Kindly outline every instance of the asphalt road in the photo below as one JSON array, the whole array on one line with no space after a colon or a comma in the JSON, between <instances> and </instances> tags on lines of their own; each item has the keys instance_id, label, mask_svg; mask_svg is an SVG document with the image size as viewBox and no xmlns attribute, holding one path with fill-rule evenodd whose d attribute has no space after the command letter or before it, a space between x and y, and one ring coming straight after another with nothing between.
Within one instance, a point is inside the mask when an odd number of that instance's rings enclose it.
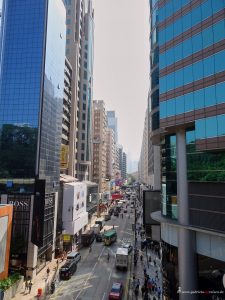
<instances>
[{"instance_id":1,"label":"asphalt road","mask_svg":"<svg viewBox=\"0 0 225 300\"><path fill-rule=\"evenodd\" d=\"M87 248L81 249L82 258L78 265L76 273L67 281L61 281L55 291L55 293L48 299L67 300L107 300L113 282L122 282L124 287L123 300L128 300L128 288L130 273L128 267L128 271L120 271L115 269L115 256L117 248L120 246L122 241L131 241L133 245L132 223L134 222L134 214L131 214L131 218L129 220L128 214L124 214L123 220L121 217L116 217L112 216L112 219L106 222L107 225L114 225L117 232L117 242L110 246L106 246L102 243L98 243L94 242L92 245L92 250L90 254ZM107 260L108 250L110 254L110 258L109 263ZM131 262L131 254L129 258Z\"/></svg>"}]
</instances>

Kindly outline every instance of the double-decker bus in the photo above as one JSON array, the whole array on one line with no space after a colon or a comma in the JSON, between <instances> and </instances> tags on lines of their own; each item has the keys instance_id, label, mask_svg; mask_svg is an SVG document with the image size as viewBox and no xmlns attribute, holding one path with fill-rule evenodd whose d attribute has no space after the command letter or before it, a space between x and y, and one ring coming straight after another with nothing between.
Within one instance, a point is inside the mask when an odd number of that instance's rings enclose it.
<instances>
[{"instance_id":1,"label":"double-decker bus","mask_svg":"<svg viewBox=\"0 0 225 300\"><path fill-rule=\"evenodd\" d=\"M117 233L115 229L112 229L108 231L103 234L104 245L105 244L107 246L111 245L111 244L117 240Z\"/></svg>"}]
</instances>

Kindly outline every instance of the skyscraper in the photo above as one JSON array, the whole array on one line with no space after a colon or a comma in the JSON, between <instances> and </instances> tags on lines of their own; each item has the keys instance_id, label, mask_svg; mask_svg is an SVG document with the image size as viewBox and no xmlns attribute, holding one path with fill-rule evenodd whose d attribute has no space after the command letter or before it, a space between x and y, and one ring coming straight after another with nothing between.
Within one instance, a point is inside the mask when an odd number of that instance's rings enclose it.
<instances>
[{"instance_id":1,"label":"skyscraper","mask_svg":"<svg viewBox=\"0 0 225 300\"><path fill-rule=\"evenodd\" d=\"M122 164L122 170L121 174L123 179L125 180L127 177L127 156L125 152L123 152L122 157L123 157Z\"/></svg>"},{"instance_id":2,"label":"skyscraper","mask_svg":"<svg viewBox=\"0 0 225 300\"><path fill-rule=\"evenodd\" d=\"M54 232L57 204L57 197L60 167L59 162L61 139L61 132L64 78L65 44L65 9L61 0L29 0L18 1L8 0L3 2L2 21L2 34L0 70L0 194L2 203L13 203L18 213L13 215L12 241L11 254L17 254L16 262L23 266L29 275L33 276L42 268L45 260L51 258L54 251ZM33 214L33 222L30 221Z\"/></svg>"},{"instance_id":3,"label":"skyscraper","mask_svg":"<svg viewBox=\"0 0 225 300\"><path fill-rule=\"evenodd\" d=\"M105 192L106 188L106 127L106 119L105 104L103 100L94 100L93 103L93 146L92 169L92 175L93 181L99 184L99 191L100 193Z\"/></svg>"},{"instance_id":4,"label":"skyscraper","mask_svg":"<svg viewBox=\"0 0 225 300\"><path fill-rule=\"evenodd\" d=\"M224 224L225 202L225 146L224 142L225 130L225 62L224 58L225 52L225 1L208 0L204 1L155 1L151 0L151 102L154 107L151 116L152 120L152 142L161 146L162 166L162 213L154 213L154 218L161 222L161 230L163 245L163 266L164 282L163 293L170 299L202 299L206 295L182 293L182 290L189 291L213 291L223 290L223 280L225 265L224 251L225 247L225 228ZM212 293L209 299L217 295ZM176 293L179 286L181 293Z\"/></svg>"},{"instance_id":5,"label":"skyscraper","mask_svg":"<svg viewBox=\"0 0 225 300\"><path fill-rule=\"evenodd\" d=\"M117 145L118 142L118 134L117 123L117 119L115 113L115 111L107 111L107 127L113 129L114 131L115 137L115 141Z\"/></svg>"},{"instance_id":6,"label":"skyscraper","mask_svg":"<svg viewBox=\"0 0 225 300\"><path fill-rule=\"evenodd\" d=\"M70 175L74 175L81 180L90 179L91 159L91 127L92 121L91 117L93 94L93 66L94 44L94 12L92 6L92 0L85 1L83 0L64 0L67 10L67 20L66 55L72 65L73 71L72 98L72 107L71 112L72 116L71 120L70 161L71 170Z\"/></svg>"}]
</instances>

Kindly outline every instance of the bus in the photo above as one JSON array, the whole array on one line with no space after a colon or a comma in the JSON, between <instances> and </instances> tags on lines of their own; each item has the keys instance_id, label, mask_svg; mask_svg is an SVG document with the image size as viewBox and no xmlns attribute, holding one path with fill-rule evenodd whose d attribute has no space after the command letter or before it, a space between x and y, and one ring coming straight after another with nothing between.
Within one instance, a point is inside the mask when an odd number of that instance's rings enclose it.
<instances>
[{"instance_id":1,"label":"bus","mask_svg":"<svg viewBox=\"0 0 225 300\"><path fill-rule=\"evenodd\" d=\"M104 233L103 236L104 244L107 246L111 245L111 244L117 240L117 233L115 229L111 229L113 230L110 230Z\"/></svg>"}]
</instances>

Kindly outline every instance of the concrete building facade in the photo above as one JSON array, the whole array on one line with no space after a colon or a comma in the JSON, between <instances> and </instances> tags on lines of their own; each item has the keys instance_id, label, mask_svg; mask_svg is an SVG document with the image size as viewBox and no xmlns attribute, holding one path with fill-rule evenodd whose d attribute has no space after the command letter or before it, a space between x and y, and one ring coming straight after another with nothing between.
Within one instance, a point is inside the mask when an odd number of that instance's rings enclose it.
<instances>
[{"instance_id":1,"label":"concrete building facade","mask_svg":"<svg viewBox=\"0 0 225 300\"><path fill-rule=\"evenodd\" d=\"M106 127L106 117L105 104L103 100L94 100L93 103L93 146L92 169L92 181L98 183L99 187L99 192L102 193L106 190Z\"/></svg>"},{"instance_id":2,"label":"concrete building facade","mask_svg":"<svg viewBox=\"0 0 225 300\"><path fill-rule=\"evenodd\" d=\"M110 128L106 128L106 176L109 180L114 179L116 171L116 150L115 137L114 130Z\"/></svg>"},{"instance_id":3,"label":"concrete building facade","mask_svg":"<svg viewBox=\"0 0 225 300\"><path fill-rule=\"evenodd\" d=\"M71 128L70 133L69 156L69 175L74 176L80 180L85 180L90 179L91 159L91 132L92 118L93 82L93 66L94 44L94 13L92 7L92 1L78 0L64 0L67 12L67 16L66 23L67 27L66 48L66 55L72 66L73 71L71 113L71 120L70 124Z\"/></svg>"}]
</instances>

